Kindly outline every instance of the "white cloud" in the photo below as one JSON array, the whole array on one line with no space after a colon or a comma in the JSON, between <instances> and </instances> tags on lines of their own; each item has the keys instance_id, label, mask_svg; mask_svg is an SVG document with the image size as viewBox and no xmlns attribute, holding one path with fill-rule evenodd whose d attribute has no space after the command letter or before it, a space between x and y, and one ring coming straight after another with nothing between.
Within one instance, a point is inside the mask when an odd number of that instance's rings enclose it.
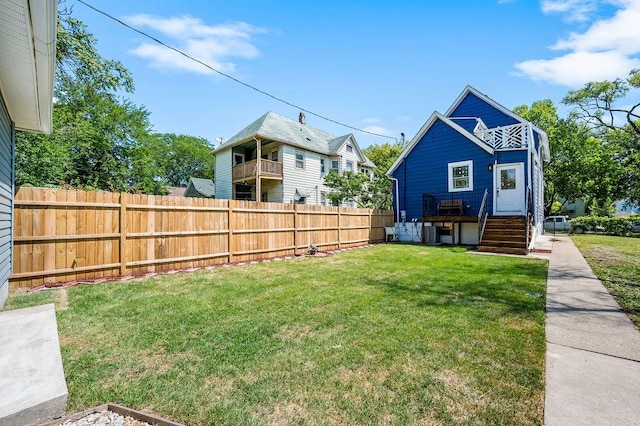
<instances>
[{"instance_id":1,"label":"white cloud","mask_svg":"<svg viewBox=\"0 0 640 426\"><path fill-rule=\"evenodd\" d=\"M391 131L386 128L382 126L373 125L371 126L367 126L362 129L368 132L379 134L390 136L392 135Z\"/></svg>"},{"instance_id":2,"label":"white cloud","mask_svg":"<svg viewBox=\"0 0 640 426\"><path fill-rule=\"evenodd\" d=\"M124 18L126 22L137 27L147 27L157 31L170 39L167 43L220 71L231 72L236 68L232 58L242 58L251 59L259 56L260 52L252 42L252 35L268 32L267 30L242 22L237 22L221 25L210 26L203 23L201 19L186 15L182 16L165 18L148 15L135 15ZM142 43L128 53L150 60L150 66L161 69L176 69L210 75L213 71L172 50L158 44Z\"/></svg>"},{"instance_id":3,"label":"white cloud","mask_svg":"<svg viewBox=\"0 0 640 426\"><path fill-rule=\"evenodd\" d=\"M566 39L558 41L552 48L557 50L596 51L614 50L627 54L635 54L640 52L640 3L636 3L624 9L619 10L613 18L595 22L587 31L581 34L573 33Z\"/></svg>"},{"instance_id":4,"label":"white cloud","mask_svg":"<svg viewBox=\"0 0 640 426\"><path fill-rule=\"evenodd\" d=\"M524 74L537 81L544 81L571 87L576 87L590 81L596 81L609 80L624 76L631 69L640 67L640 59L630 58L618 52L611 51L609 52L575 52L549 60L528 60L515 65Z\"/></svg>"},{"instance_id":5,"label":"white cloud","mask_svg":"<svg viewBox=\"0 0 640 426\"><path fill-rule=\"evenodd\" d=\"M565 19L569 22L583 22L588 21L591 14L597 10L598 4L598 0L543 0L541 7L544 14L556 13L565 14Z\"/></svg>"},{"instance_id":6,"label":"white cloud","mask_svg":"<svg viewBox=\"0 0 640 426\"><path fill-rule=\"evenodd\" d=\"M550 49L557 51L568 51L566 54L549 59L533 59L514 64L519 73L535 80L572 87L580 86L590 81L610 80L626 76L631 69L640 67L640 2L630 0L606 1L620 7L611 18L598 20L591 24L587 30L581 33L572 32L567 38L558 40ZM579 16L585 16L597 6L597 1L581 0L544 0L542 6L546 13L556 12L569 13L574 19Z\"/></svg>"}]
</instances>

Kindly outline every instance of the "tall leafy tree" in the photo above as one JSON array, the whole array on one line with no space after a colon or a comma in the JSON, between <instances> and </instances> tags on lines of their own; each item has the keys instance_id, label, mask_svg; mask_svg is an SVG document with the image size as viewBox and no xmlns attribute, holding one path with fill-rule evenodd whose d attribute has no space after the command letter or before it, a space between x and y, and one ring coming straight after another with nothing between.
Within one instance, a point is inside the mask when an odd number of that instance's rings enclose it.
<instances>
[{"instance_id":1,"label":"tall leafy tree","mask_svg":"<svg viewBox=\"0 0 640 426\"><path fill-rule=\"evenodd\" d=\"M569 92L563 100L565 104L573 106L572 116L590 128L594 136L600 139L614 152L613 157L619 172L618 185L621 191L618 195L637 203L640 202L640 102L638 102L638 89L640 89L640 70L631 70L627 79L617 79L613 81L592 82L587 84L581 89Z\"/></svg>"},{"instance_id":2,"label":"tall leafy tree","mask_svg":"<svg viewBox=\"0 0 640 426\"><path fill-rule=\"evenodd\" d=\"M97 51L96 40L83 23L63 11L58 20L56 62L57 67L54 91L53 134L31 136L22 132L17 135L16 184L49 185L61 185L115 191L131 190L132 184L130 153L138 140L148 134L151 128L146 110L121 97L119 93L133 91L133 78L121 63L103 58ZM54 161L59 163L50 172L41 173L49 168Z\"/></svg>"},{"instance_id":3,"label":"tall leafy tree","mask_svg":"<svg viewBox=\"0 0 640 426\"><path fill-rule=\"evenodd\" d=\"M403 147L398 143L390 144L392 143L387 143L380 145L371 145L363 150L364 154L374 163L379 174L385 174L403 151Z\"/></svg>"},{"instance_id":4,"label":"tall leafy tree","mask_svg":"<svg viewBox=\"0 0 640 426\"><path fill-rule=\"evenodd\" d=\"M190 177L207 178L212 179L214 175L215 157L211 154L212 149L207 140L203 138L185 135L177 135L168 133L155 135L164 148L157 151L164 158L164 171L167 181L170 186L186 186Z\"/></svg>"},{"instance_id":5,"label":"tall leafy tree","mask_svg":"<svg viewBox=\"0 0 640 426\"><path fill-rule=\"evenodd\" d=\"M570 117L563 119L559 117L555 106L551 100L535 101L530 107L522 105L515 108L514 112L545 130L549 138L551 161L545 165L545 213L549 214L554 203L563 198L565 202L583 197L594 209L605 209L620 192L620 169L615 161L615 154L610 144L604 143L602 139L593 136L590 128Z\"/></svg>"}]
</instances>

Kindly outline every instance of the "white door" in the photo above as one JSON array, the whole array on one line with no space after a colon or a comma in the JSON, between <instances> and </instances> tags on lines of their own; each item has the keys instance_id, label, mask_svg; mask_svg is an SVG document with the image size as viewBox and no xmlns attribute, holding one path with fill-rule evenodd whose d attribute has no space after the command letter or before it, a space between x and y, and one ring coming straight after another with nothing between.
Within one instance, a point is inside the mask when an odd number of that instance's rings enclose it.
<instances>
[{"instance_id":1,"label":"white door","mask_svg":"<svg viewBox=\"0 0 640 426\"><path fill-rule=\"evenodd\" d=\"M524 163L514 163L512 164L500 164L496 165L495 200L496 207L495 212L496 215L525 215L525 200Z\"/></svg>"}]
</instances>

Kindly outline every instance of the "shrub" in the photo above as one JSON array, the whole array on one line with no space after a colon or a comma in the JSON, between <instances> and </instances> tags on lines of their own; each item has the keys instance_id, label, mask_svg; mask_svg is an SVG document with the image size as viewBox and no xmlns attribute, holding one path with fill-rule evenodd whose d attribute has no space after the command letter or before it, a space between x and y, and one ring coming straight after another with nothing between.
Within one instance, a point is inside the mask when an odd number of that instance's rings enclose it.
<instances>
[{"instance_id":1,"label":"shrub","mask_svg":"<svg viewBox=\"0 0 640 426\"><path fill-rule=\"evenodd\" d=\"M577 233L592 232L613 235L625 236L630 233L632 229L632 225L640 225L640 216L625 217L613 217L589 216L579 217L572 220L572 233Z\"/></svg>"}]
</instances>

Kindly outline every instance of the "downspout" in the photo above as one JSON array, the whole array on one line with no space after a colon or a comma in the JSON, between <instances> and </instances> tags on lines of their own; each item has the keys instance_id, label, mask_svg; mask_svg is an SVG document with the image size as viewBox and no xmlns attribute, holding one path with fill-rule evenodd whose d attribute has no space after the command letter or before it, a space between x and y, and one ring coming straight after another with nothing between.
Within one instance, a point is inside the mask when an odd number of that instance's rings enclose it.
<instances>
[{"instance_id":1,"label":"downspout","mask_svg":"<svg viewBox=\"0 0 640 426\"><path fill-rule=\"evenodd\" d=\"M396 209L396 223L399 222L399 183L397 178L391 177L391 181L395 181Z\"/></svg>"}]
</instances>

